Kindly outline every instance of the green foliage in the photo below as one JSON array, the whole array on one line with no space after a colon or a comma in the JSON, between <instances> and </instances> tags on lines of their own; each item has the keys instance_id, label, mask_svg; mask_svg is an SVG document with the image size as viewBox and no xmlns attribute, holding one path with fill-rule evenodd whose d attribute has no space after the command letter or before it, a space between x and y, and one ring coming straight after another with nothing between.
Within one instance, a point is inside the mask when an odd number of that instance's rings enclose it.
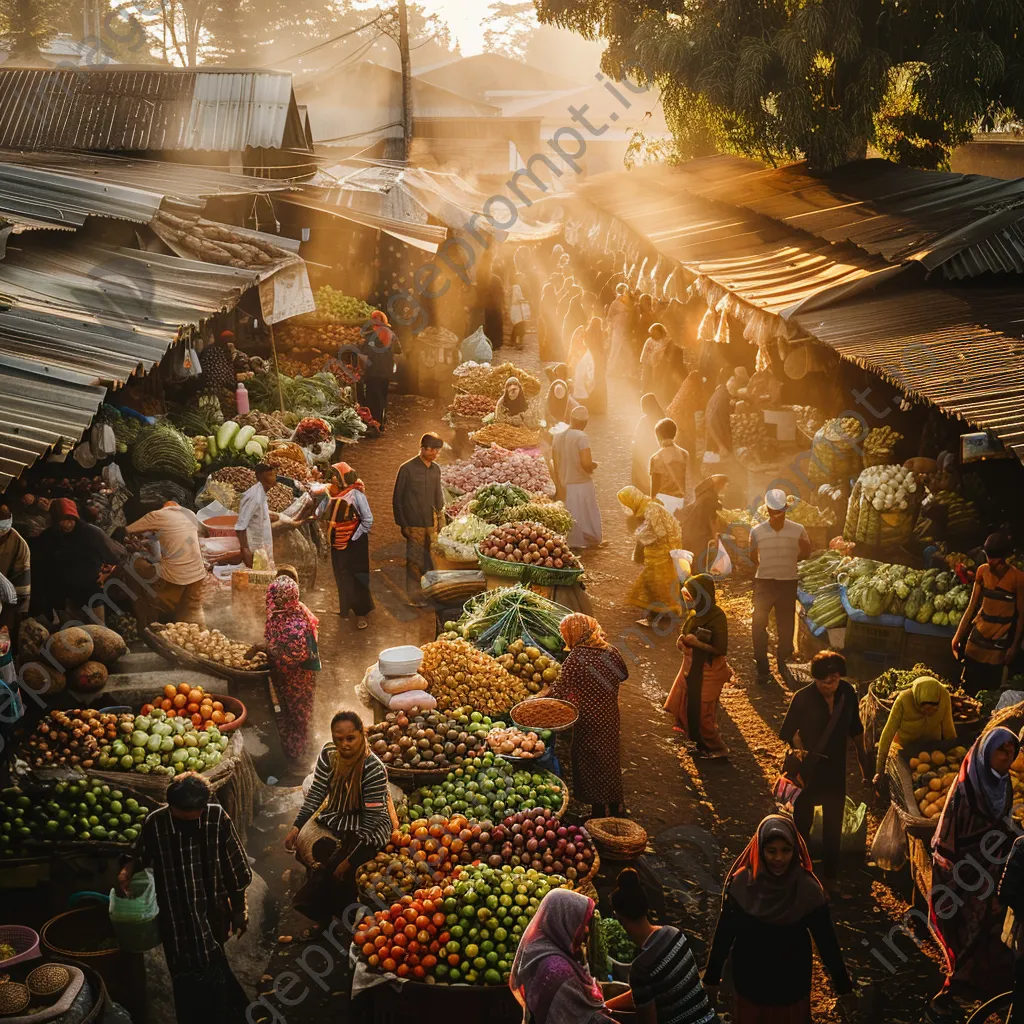
<instances>
[{"instance_id":1,"label":"green foliage","mask_svg":"<svg viewBox=\"0 0 1024 1024\"><path fill-rule=\"evenodd\" d=\"M0 0L0 29L5 37L12 58L34 57L59 30L62 17L62 5L56 0Z\"/></svg>"},{"instance_id":2,"label":"green foliage","mask_svg":"<svg viewBox=\"0 0 1024 1024\"><path fill-rule=\"evenodd\" d=\"M570 29L589 39L605 39L604 69L620 77L649 78L662 90L666 115L676 137L676 155L684 159L711 151L734 151L776 163L803 154L812 168L825 170L862 155L872 143L888 158L923 167L944 166L950 151L979 127L1020 116L1024 106L1024 0L992 0L970 4L957 0L701 0L535 0L540 21Z\"/></svg>"}]
</instances>

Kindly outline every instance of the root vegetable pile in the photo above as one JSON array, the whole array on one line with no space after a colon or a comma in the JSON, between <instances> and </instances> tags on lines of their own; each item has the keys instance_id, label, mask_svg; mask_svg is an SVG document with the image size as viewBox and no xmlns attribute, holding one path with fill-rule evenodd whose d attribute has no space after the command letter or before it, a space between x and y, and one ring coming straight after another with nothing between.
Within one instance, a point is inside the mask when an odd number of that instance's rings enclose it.
<instances>
[{"instance_id":1,"label":"root vegetable pile","mask_svg":"<svg viewBox=\"0 0 1024 1024\"><path fill-rule=\"evenodd\" d=\"M471 492L484 485L494 483L507 483L515 485L530 493L554 496L555 490L547 465L542 455L530 453L524 450L511 451L496 446L485 448L477 448L469 459L456 462L442 467L442 481L445 486L457 492Z\"/></svg>"},{"instance_id":2,"label":"root vegetable pile","mask_svg":"<svg viewBox=\"0 0 1024 1024\"><path fill-rule=\"evenodd\" d=\"M557 876L508 867L460 866L448 885L419 889L412 895L404 896L389 908L364 918L352 939L362 960L373 970L398 977L444 984L507 985L518 942L546 893L567 883Z\"/></svg>"},{"instance_id":3,"label":"root vegetable pile","mask_svg":"<svg viewBox=\"0 0 1024 1024\"><path fill-rule=\"evenodd\" d=\"M480 550L483 555L499 560L559 569L572 569L580 567L580 563L569 547L565 539L539 523L525 522L501 526L481 543Z\"/></svg>"},{"instance_id":4,"label":"root vegetable pile","mask_svg":"<svg viewBox=\"0 0 1024 1024\"><path fill-rule=\"evenodd\" d=\"M517 727L513 726L506 728L494 728L487 734L487 742L496 753L524 758L539 757L544 754L547 748L541 734L531 731L525 732ZM550 733L543 733L550 738Z\"/></svg>"},{"instance_id":5,"label":"root vegetable pile","mask_svg":"<svg viewBox=\"0 0 1024 1024\"><path fill-rule=\"evenodd\" d=\"M491 657L464 640L437 640L423 647L424 657L420 673L428 681L430 694L436 699L439 709L446 710L471 706L482 714L495 716L503 714L514 704L526 698L528 691L520 678L511 675Z\"/></svg>"},{"instance_id":6,"label":"root vegetable pile","mask_svg":"<svg viewBox=\"0 0 1024 1024\"><path fill-rule=\"evenodd\" d=\"M535 398L541 391L540 381L531 374L509 362L494 366L469 361L459 365L452 373L453 383L461 391L497 398L501 396L510 377L517 377L527 398Z\"/></svg>"},{"instance_id":7,"label":"root vegetable pile","mask_svg":"<svg viewBox=\"0 0 1024 1024\"><path fill-rule=\"evenodd\" d=\"M249 644L231 640L218 630L206 630L193 623L177 622L166 625L159 632L162 638L183 648L188 652L230 668L249 671L259 671L267 668L266 654L257 651L251 658L246 657L249 650Z\"/></svg>"},{"instance_id":8,"label":"root vegetable pile","mask_svg":"<svg viewBox=\"0 0 1024 1024\"><path fill-rule=\"evenodd\" d=\"M482 418L494 412L496 407L496 397L479 394L456 394L450 406L450 410L454 415L475 418Z\"/></svg>"},{"instance_id":9,"label":"root vegetable pile","mask_svg":"<svg viewBox=\"0 0 1024 1024\"><path fill-rule=\"evenodd\" d=\"M368 740L371 748L385 764L393 767L422 770L455 766L486 752L488 734L492 725L491 720L470 708L458 708L450 714L439 711L419 713L414 708L408 712L389 712L383 722L373 725L368 731Z\"/></svg>"},{"instance_id":10,"label":"root vegetable pile","mask_svg":"<svg viewBox=\"0 0 1024 1024\"><path fill-rule=\"evenodd\" d=\"M205 722L211 721L218 726L234 722L236 718L234 713L225 711L223 703L209 694L200 686L195 686L187 682L182 682L176 686L168 683L161 693L154 698L152 702L142 706L140 714L144 716L150 715L155 709L160 709L170 718L181 717L190 719L196 728L203 727Z\"/></svg>"},{"instance_id":11,"label":"root vegetable pile","mask_svg":"<svg viewBox=\"0 0 1024 1024\"><path fill-rule=\"evenodd\" d=\"M492 759L493 763L480 769L456 768L441 783L416 790L398 810L399 818L412 819L441 814L447 817L462 813L472 822L492 822L503 818L510 813L539 807L558 811L564 796L561 782L551 773L515 769L506 761L488 754L480 760Z\"/></svg>"}]
</instances>

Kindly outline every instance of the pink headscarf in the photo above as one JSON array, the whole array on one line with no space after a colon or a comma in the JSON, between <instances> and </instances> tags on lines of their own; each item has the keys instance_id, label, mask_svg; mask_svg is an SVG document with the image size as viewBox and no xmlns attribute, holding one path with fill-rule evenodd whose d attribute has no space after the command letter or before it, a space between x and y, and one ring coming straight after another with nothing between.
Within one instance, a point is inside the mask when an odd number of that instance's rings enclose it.
<instances>
[{"instance_id":1,"label":"pink headscarf","mask_svg":"<svg viewBox=\"0 0 1024 1024\"><path fill-rule=\"evenodd\" d=\"M299 585L288 576L279 576L270 583L267 593L267 618L264 635L269 655L283 667L292 667L303 664L309 656L309 634L311 630L315 639L319 620L299 599Z\"/></svg>"},{"instance_id":2,"label":"pink headscarf","mask_svg":"<svg viewBox=\"0 0 1024 1024\"><path fill-rule=\"evenodd\" d=\"M579 962L578 955L587 926L593 918L595 902L582 894L565 889L553 889L545 896L522 937L512 967L509 984L517 1001L537 1019L540 1006L541 1024L589 1024L610 1019L605 1011L601 989L584 965Z\"/></svg>"}]
</instances>

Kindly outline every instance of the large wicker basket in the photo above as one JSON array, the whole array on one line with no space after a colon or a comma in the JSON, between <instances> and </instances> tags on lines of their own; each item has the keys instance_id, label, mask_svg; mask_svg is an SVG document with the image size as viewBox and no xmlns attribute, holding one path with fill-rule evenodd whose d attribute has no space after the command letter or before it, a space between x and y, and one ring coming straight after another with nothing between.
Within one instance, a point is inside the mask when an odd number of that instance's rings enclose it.
<instances>
[{"instance_id":1,"label":"large wicker basket","mask_svg":"<svg viewBox=\"0 0 1024 1024\"><path fill-rule=\"evenodd\" d=\"M646 850L648 839L646 831L639 825L628 819L610 817L591 819L585 822L585 826L598 849L607 860L624 861L632 860Z\"/></svg>"},{"instance_id":2,"label":"large wicker basket","mask_svg":"<svg viewBox=\"0 0 1024 1024\"><path fill-rule=\"evenodd\" d=\"M525 585L550 586L561 586L566 587L574 585L584 574L584 569L557 569L506 561L479 554L479 566L486 575L518 580Z\"/></svg>"}]
</instances>

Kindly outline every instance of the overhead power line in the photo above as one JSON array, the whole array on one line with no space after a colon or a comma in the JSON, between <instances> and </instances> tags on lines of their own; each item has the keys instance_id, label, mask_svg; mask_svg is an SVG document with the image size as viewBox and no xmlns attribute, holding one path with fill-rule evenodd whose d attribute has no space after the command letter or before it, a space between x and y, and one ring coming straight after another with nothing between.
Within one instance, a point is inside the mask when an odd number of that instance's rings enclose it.
<instances>
[{"instance_id":1,"label":"overhead power line","mask_svg":"<svg viewBox=\"0 0 1024 1024\"><path fill-rule=\"evenodd\" d=\"M390 12L383 12L374 18L361 25L288 56L262 65L264 67L268 67L283 64L304 56L324 47L331 45L373 26L388 16Z\"/></svg>"}]
</instances>

